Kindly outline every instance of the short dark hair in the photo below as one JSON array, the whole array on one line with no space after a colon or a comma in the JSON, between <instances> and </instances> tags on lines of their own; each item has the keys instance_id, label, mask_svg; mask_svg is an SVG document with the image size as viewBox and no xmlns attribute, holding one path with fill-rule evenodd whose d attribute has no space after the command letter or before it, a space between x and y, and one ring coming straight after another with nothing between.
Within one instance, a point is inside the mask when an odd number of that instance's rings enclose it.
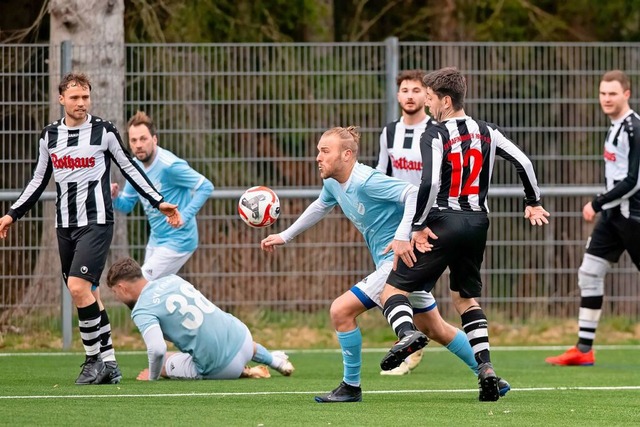
<instances>
[{"instance_id":1,"label":"short dark hair","mask_svg":"<svg viewBox=\"0 0 640 427\"><path fill-rule=\"evenodd\" d=\"M621 85L624 92L631 89L631 85L630 80L624 72L620 70L610 70L603 75L601 81L606 82L618 81Z\"/></svg>"},{"instance_id":2,"label":"short dark hair","mask_svg":"<svg viewBox=\"0 0 640 427\"><path fill-rule=\"evenodd\" d=\"M156 136L156 130L155 125L151 117L150 117L143 111L137 111L128 121L127 129L133 126L145 125L149 131L152 136Z\"/></svg>"},{"instance_id":3,"label":"short dark hair","mask_svg":"<svg viewBox=\"0 0 640 427\"><path fill-rule=\"evenodd\" d=\"M123 258L112 264L107 274L107 286L111 288L121 281L133 281L143 277L140 265L132 258Z\"/></svg>"},{"instance_id":4,"label":"short dark hair","mask_svg":"<svg viewBox=\"0 0 640 427\"><path fill-rule=\"evenodd\" d=\"M429 88L441 99L445 96L450 96L452 101L452 105L455 111L461 110L464 106L464 101L467 90L466 80L459 70L454 67L447 67L432 72L426 75L423 80L425 86Z\"/></svg>"},{"instance_id":5,"label":"short dark hair","mask_svg":"<svg viewBox=\"0 0 640 427\"><path fill-rule=\"evenodd\" d=\"M83 73L75 73L71 72L64 75L59 85L59 94L61 95L70 87L75 86L79 86L87 88L91 91L91 86L90 81L87 75Z\"/></svg>"},{"instance_id":6,"label":"short dark hair","mask_svg":"<svg viewBox=\"0 0 640 427\"><path fill-rule=\"evenodd\" d=\"M414 81L412 80L420 81L424 87L423 77L424 78L426 74L424 70L416 69L411 70L403 70L396 78L396 82L399 89L403 81L407 80Z\"/></svg>"}]
</instances>

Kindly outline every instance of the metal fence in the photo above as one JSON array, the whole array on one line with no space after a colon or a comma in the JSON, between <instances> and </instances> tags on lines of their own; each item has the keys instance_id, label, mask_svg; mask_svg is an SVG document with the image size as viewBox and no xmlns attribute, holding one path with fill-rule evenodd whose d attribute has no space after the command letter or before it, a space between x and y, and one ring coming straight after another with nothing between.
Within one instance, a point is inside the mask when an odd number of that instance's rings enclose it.
<instances>
[{"instance_id":1,"label":"metal fence","mask_svg":"<svg viewBox=\"0 0 640 427\"><path fill-rule=\"evenodd\" d=\"M125 93L120 117L109 117L121 125L138 109L146 110L157 121L160 145L188 160L192 166L212 180L217 190L198 216L201 245L181 273L221 306L233 310L241 307L306 313L326 309L332 300L373 269L370 257L359 234L338 211L272 256L259 251L259 239L292 223L313 198L322 184L314 161L317 137L330 126L355 124L362 128L361 161L372 165L377 157L379 133L383 125L397 115L395 76L398 70L409 68L433 69L454 64L467 76L469 88L466 110L471 115L497 123L533 158L544 193L544 206L554 214L550 227L534 230L523 222L519 182L509 163L497 161L490 202L492 223L484 268L484 300L486 308L513 322L549 317L575 317L579 295L576 275L590 227L581 220L581 209L603 183L601 151L607 120L598 107L597 88L600 76L608 69L621 68L631 76L633 88L640 87L638 44L480 43L401 43L392 39L379 43L301 44L128 44L122 50L126 65L124 86L108 89ZM90 62L95 46L73 46L67 58L60 58L60 48L43 45L0 45L0 98L2 125L0 132L0 208L4 213L29 179L37 152L36 141L43 126L58 112L50 106L51 83L59 78L58 64L67 63L73 67ZM50 200L45 198L11 231L10 238L0 244L0 328L35 332L59 324L61 287ZM282 216L274 228L253 231L242 224L236 214L236 201L243 188L259 184L273 187L281 194ZM607 277L606 314L640 318L640 298L637 284L638 274L626 255ZM130 253L141 261L147 234L146 221L140 209L128 217L117 217L124 238L113 241L114 254ZM118 98L97 86L92 94L95 114ZM444 315L451 315L445 276L435 290ZM91 69L91 77L108 81L110 76L98 66ZM124 312L113 319L115 325L124 321Z\"/></svg>"}]
</instances>

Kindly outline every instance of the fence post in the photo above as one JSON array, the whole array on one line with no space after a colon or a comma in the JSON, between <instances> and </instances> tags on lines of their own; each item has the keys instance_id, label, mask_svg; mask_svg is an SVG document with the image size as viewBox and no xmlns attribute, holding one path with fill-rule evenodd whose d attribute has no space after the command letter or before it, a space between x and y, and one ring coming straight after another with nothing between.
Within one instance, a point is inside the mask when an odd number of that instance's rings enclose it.
<instances>
[{"instance_id":1,"label":"fence post","mask_svg":"<svg viewBox=\"0 0 640 427\"><path fill-rule=\"evenodd\" d=\"M72 340L72 313L73 307L70 294L63 278L61 282L61 314L63 346L63 350L68 350L71 348ZM72 71L72 52L73 46L71 41L67 40L62 42L60 50L61 77ZM61 106L61 117L64 116L64 107Z\"/></svg>"},{"instance_id":2,"label":"fence post","mask_svg":"<svg viewBox=\"0 0 640 427\"><path fill-rule=\"evenodd\" d=\"M398 38L394 37L385 38L386 52L385 58L386 66L386 87L385 91L386 95L386 124L396 120L397 120L399 114L398 110L397 91L395 79L399 71L399 51Z\"/></svg>"}]
</instances>

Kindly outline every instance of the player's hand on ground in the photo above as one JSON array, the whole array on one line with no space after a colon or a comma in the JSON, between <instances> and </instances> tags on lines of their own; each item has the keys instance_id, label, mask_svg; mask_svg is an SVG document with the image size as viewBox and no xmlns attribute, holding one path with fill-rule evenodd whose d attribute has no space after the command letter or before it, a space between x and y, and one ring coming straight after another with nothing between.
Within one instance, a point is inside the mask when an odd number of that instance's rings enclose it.
<instances>
[{"instance_id":1,"label":"player's hand on ground","mask_svg":"<svg viewBox=\"0 0 640 427\"><path fill-rule=\"evenodd\" d=\"M413 267L414 263L417 259L410 241L405 241L395 239L384 249L383 254L389 253L388 252L393 250L394 254L393 269L396 270L398 261L400 259L409 267Z\"/></svg>"},{"instance_id":2,"label":"player's hand on ground","mask_svg":"<svg viewBox=\"0 0 640 427\"><path fill-rule=\"evenodd\" d=\"M149 369L147 368L140 372L136 378L137 380L144 381L148 381L149 379Z\"/></svg>"},{"instance_id":3,"label":"player's hand on ground","mask_svg":"<svg viewBox=\"0 0 640 427\"><path fill-rule=\"evenodd\" d=\"M167 222L174 228L178 228L184 224L180 213L178 210L178 206L167 202L162 202L158 208L167 218Z\"/></svg>"},{"instance_id":4,"label":"player's hand on ground","mask_svg":"<svg viewBox=\"0 0 640 427\"><path fill-rule=\"evenodd\" d=\"M1 218L0 219L0 239L5 239L7 236L9 227L13 224L13 219L10 215L6 215Z\"/></svg>"},{"instance_id":5,"label":"player's hand on ground","mask_svg":"<svg viewBox=\"0 0 640 427\"><path fill-rule=\"evenodd\" d=\"M429 239L435 240L439 237L428 227L419 231L413 232L411 241L416 250L421 251L419 252L424 253L432 250L433 246Z\"/></svg>"},{"instance_id":6,"label":"player's hand on ground","mask_svg":"<svg viewBox=\"0 0 640 427\"><path fill-rule=\"evenodd\" d=\"M116 183L112 183L111 186L111 195L112 199L117 197L119 192L119 185Z\"/></svg>"},{"instance_id":7,"label":"player's hand on ground","mask_svg":"<svg viewBox=\"0 0 640 427\"><path fill-rule=\"evenodd\" d=\"M583 208L582 212L584 220L588 222L592 222L595 218L596 214L595 210L594 210L591 202L588 202Z\"/></svg>"},{"instance_id":8,"label":"player's hand on ground","mask_svg":"<svg viewBox=\"0 0 640 427\"><path fill-rule=\"evenodd\" d=\"M525 209L524 217L530 221L531 225L537 226L541 226L549 223L547 218L551 214L545 210L542 206L527 206Z\"/></svg>"},{"instance_id":9,"label":"player's hand on ground","mask_svg":"<svg viewBox=\"0 0 640 427\"><path fill-rule=\"evenodd\" d=\"M264 238L261 242L261 249L267 252L274 252L277 246L284 245L285 243L283 239L277 234L272 234Z\"/></svg>"}]
</instances>

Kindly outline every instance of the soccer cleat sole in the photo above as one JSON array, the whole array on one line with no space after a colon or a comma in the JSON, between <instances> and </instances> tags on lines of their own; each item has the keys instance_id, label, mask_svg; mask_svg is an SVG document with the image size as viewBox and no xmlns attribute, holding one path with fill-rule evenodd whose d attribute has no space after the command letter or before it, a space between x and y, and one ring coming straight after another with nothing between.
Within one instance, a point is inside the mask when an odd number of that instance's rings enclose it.
<instances>
[{"instance_id":1,"label":"soccer cleat sole","mask_svg":"<svg viewBox=\"0 0 640 427\"><path fill-rule=\"evenodd\" d=\"M393 348L385 355L380 364L381 369L384 371L388 371L397 367L410 355L426 346L428 342L427 336L421 333L414 334L414 337L406 346L395 349Z\"/></svg>"},{"instance_id":2,"label":"soccer cleat sole","mask_svg":"<svg viewBox=\"0 0 640 427\"><path fill-rule=\"evenodd\" d=\"M485 378L480 381L480 388L479 401L495 401L499 400L500 396L500 392L498 388L498 378L494 376L490 376Z\"/></svg>"}]
</instances>

